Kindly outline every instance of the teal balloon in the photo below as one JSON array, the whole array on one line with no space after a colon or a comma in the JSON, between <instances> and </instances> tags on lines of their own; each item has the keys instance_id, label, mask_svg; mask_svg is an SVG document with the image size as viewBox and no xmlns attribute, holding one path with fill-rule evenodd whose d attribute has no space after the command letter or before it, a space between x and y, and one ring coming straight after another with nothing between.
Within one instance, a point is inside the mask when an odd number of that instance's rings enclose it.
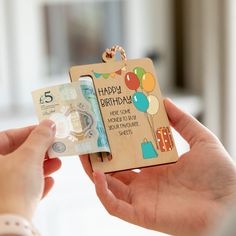
<instances>
[{"instance_id":1,"label":"teal balloon","mask_svg":"<svg viewBox=\"0 0 236 236\"><path fill-rule=\"evenodd\" d=\"M147 110L149 106L149 102L147 98L144 93L140 92L135 92L135 93L132 97L132 99L133 103L137 110L141 111L142 112L147 112Z\"/></svg>"}]
</instances>

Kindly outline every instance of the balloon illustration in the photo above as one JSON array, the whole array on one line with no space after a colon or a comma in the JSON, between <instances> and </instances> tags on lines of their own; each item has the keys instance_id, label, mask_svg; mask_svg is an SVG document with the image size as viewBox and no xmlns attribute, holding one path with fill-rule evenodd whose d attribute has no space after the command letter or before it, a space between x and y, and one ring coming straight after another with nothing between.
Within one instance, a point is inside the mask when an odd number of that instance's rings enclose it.
<instances>
[{"instance_id":1,"label":"balloon illustration","mask_svg":"<svg viewBox=\"0 0 236 236\"><path fill-rule=\"evenodd\" d=\"M127 87L131 90L137 90L139 88L140 84L140 82L135 73L131 72L128 72L125 76L125 83Z\"/></svg>"},{"instance_id":2,"label":"balloon illustration","mask_svg":"<svg viewBox=\"0 0 236 236\"><path fill-rule=\"evenodd\" d=\"M153 90L155 87L156 82L154 76L150 73L148 72L144 74L141 81L142 81L142 86L144 91L149 92L153 91Z\"/></svg>"},{"instance_id":3,"label":"balloon illustration","mask_svg":"<svg viewBox=\"0 0 236 236\"><path fill-rule=\"evenodd\" d=\"M140 67L136 67L133 71L139 79L141 79L145 73L146 73L144 69Z\"/></svg>"},{"instance_id":4,"label":"balloon illustration","mask_svg":"<svg viewBox=\"0 0 236 236\"><path fill-rule=\"evenodd\" d=\"M149 106L149 102L147 98L144 94L145 93L139 92L134 92L136 93L132 96L132 100L137 110L138 110L142 112L147 112L147 110Z\"/></svg>"},{"instance_id":5,"label":"balloon illustration","mask_svg":"<svg viewBox=\"0 0 236 236\"><path fill-rule=\"evenodd\" d=\"M154 95L149 95L147 98L149 102L149 106L147 110L147 113L151 115L153 115L157 113L159 109L159 102L157 98L158 97L152 96Z\"/></svg>"}]
</instances>

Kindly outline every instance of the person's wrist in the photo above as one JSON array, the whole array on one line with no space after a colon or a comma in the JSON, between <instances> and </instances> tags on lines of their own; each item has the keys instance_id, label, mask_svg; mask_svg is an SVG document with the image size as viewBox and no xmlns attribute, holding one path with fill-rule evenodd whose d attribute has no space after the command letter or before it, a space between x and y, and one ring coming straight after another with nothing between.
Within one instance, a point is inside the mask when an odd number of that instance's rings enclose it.
<instances>
[{"instance_id":1,"label":"person's wrist","mask_svg":"<svg viewBox=\"0 0 236 236\"><path fill-rule=\"evenodd\" d=\"M20 201L15 200L15 201L1 202L4 204L0 204L0 214L13 214L21 216L30 221L32 220L33 215L30 204L28 207L20 205Z\"/></svg>"}]
</instances>

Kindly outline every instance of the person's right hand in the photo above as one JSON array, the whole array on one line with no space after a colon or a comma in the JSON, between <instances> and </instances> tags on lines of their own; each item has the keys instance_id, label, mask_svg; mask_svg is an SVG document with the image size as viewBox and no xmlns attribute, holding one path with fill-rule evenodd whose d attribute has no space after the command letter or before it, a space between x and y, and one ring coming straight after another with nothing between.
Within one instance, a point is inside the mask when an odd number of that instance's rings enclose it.
<instances>
[{"instance_id":1,"label":"person's right hand","mask_svg":"<svg viewBox=\"0 0 236 236\"><path fill-rule=\"evenodd\" d=\"M0 214L17 214L31 220L33 215L40 200L42 198L50 191L54 183L54 179L50 175L61 167L61 160L57 158L52 158L48 159L47 152L54 139L55 133L55 124L49 120L45 120L38 125L14 130L9 130L4 132L0 132Z\"/></svg>"},{"instance_id":2,"label":"person's right hand","mask_svg":"<svg viewBox=\"0 0 236 236\"><path fill-rule=\"evenodd\" d=\"M146 228L171 234L185 236L202 235L217 224L219 220L223 219L223 215L236 199L236 169L228 154L217 138L207 129L191 116L185 113L168 100L164 100L169 119L172 125L183 137L190 144L190 150L181 156L177 163L152 167L141 169L141 173L136 173L132 171L124 171L105 175L99 172L92 173L92 169L87 155L81 156L81 160L86 172L94 182L97 194L102 203L109 213L126 221Z\"/></svg>"}]
</instances>

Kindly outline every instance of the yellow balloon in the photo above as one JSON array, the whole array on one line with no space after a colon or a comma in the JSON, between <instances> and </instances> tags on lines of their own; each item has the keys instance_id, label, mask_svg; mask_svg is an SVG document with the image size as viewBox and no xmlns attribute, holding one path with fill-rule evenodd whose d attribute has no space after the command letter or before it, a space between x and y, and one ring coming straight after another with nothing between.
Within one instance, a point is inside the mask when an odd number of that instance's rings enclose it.
<instances>
[{"instance_id":1,"label":"yellow balloon","mask_svg":"<svg viewBox=\"0 0 236 236\"><path fill-rule=\"evenodd\" d=\"M159 108L159 102L157 98L158 97L152 96L154 95L151 95L147 96L147 98L149 102L149 106L147 112L148 114L153 115L154 115L158 112Z\"/></svg>"},{"instance_id":2,"label":"yellow balloon","mask_svg":"<svg viewBox=\"0 0 236 236\"><path fill-rule=\"evenodd\" d=\"M150 92L154 90L156 83L156 81L154 77L151 73L148 72L144 74L142 78L142 86L143 90L147 91L145 92Z\"/></svg>"}]
</instances>

